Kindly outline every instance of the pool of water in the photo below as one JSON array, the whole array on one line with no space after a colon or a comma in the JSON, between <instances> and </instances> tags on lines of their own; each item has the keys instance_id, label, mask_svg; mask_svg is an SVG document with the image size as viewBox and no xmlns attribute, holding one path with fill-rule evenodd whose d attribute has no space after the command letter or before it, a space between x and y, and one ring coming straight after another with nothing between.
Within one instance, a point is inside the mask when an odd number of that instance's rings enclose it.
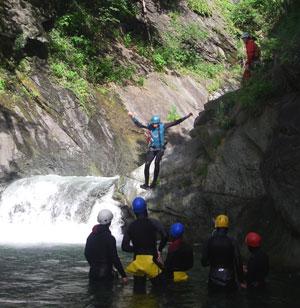
<instances>
[{"instance_id":1,"label":"pool of water","mask_svg":"<svg viewBox=\"0 0 300 308\"><path fill-rule=\"evenodd\" d=\"M87 277L89 268L83 254L84 247L80 245L72 246L15 247L7 246L0 246L0 307L108 307L151 308L162 307L175 308L180 307L219 308L258 308L297 307L298 295L300 288L300 273L279 273L271 272L268 283L268 290L263 294L252 294L245 291L239 292L233 296L228 297L220 295L216 296L209 296L206 288L207 270L202 268L200 264L200 254L196 250L195 257L195 265L190 274L190 280L186 283L180 284L170 287L163 293L153 292L149 283L146 295L135 295L132 291L132 278L125 287L119 280L115 283L112 290L102 288L90 289ZM124 265L130 261L132 255L119 252Z\"/></svg>"}]
</instances>

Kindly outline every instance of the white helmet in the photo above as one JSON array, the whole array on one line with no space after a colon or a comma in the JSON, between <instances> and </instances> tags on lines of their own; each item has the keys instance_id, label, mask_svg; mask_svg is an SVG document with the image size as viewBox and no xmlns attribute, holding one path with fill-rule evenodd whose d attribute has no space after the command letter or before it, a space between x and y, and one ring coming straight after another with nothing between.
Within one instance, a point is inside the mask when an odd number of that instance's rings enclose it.
<instances>
[{"instance_id":1,"label":"white helmet","mask_svg":"<svg viewBox=\"0 0 300 308\"><path fill-rule=\"evenodd\" d=\"M113 213L109 210L108 209L104 209L102 210L98 213L97 220L98 221L100 225L104 225L108 224L112 221L113 217Z\"/></svg>"}]
</instances>

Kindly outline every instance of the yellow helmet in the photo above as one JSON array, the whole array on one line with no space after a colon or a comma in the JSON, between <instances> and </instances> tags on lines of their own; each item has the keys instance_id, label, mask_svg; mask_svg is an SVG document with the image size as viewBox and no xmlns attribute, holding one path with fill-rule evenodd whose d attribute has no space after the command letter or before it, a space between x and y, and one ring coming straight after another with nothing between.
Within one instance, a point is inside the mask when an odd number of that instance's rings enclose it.
<instances>
[{"instance_id":1,"label":"yellow helmet","mask_svg":"<svg viewBox=\"0 0 300 308\"><path fill-rule=\"evenodd\" d=\"M229 220L228 216L224 215L218 215L215 220L215 228L228 228L229 224Z\"/></svg>"}]
</instances>

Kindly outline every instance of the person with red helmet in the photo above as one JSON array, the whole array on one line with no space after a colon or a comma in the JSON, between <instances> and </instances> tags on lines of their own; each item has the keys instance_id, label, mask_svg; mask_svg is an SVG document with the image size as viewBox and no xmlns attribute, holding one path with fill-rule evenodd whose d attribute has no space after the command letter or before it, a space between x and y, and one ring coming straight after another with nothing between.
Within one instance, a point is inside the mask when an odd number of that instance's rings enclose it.
<instances>
[{"instance_id":1,"label":"person with red helmet","mask_svg":"<svg viewBox=\"0 0 300 308\"><path fill-rule=\"evenodd\" d=\"M267 254L261 249L262 239L258 233L254 232L249 232L246 236L245 240L245 244L247 245L251 255L248 261L247 266L244 267L245 279L245 283L240 285L244 288L261 288L265 286L265 279L269 271L269 259Z\"/></svg>"}]
</instances>

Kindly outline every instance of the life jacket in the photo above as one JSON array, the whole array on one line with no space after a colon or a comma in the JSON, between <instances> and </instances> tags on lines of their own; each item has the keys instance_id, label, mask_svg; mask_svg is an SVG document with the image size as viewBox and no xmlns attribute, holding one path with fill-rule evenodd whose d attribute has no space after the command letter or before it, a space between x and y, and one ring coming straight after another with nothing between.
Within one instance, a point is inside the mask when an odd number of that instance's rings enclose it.
<instances>
[{"instance_id":1,"label":"life jacket","mask_svg":"<svg viewBox=\"0 0 300 308\"><path fill-rule=\"evenodd\" d=\"M165 145L165 125L162 123L160 123L157 128L153 128L149 129L149 133L150 133L148 145L151 148L159 149L163 149Z\"/></svg>"},{"instance_id":2,"label":"life jacket","mask_svg":"<svg viewBox=\"0 0 300 308\"><path fill-rule=\"evenodd\" d=\"M253 39L249 39L248 41L247 39L246 46L247 58L247 62L250 66L254 61L256 61L260 59L260 49Z\"/></svg>"},{"instance_id":3,"label":"life jacket","mask_svg":"<svg viewBox=\"0 0 300 308\"><path fill-rule=\"evenodd\" d=\"M173 281L176 282L181 282L186 281L190 278L189 277L186 272L180 271L174 271L173 274Z\"/></svg>"},{"instance_id":4,"label":"life jacket","mask_svg":"<svg viewBox=\"0 0 300 308\"><path fill-rule=\"evenodd\" d=\"M145 276L145 275L149 278L154 278L159 275L162 271L158 266L153 260L153 255L136 255L136 256L135 260L130 263L126 268L126 272L132 274L136 276Z\"/></svg>"}]
</instances>

